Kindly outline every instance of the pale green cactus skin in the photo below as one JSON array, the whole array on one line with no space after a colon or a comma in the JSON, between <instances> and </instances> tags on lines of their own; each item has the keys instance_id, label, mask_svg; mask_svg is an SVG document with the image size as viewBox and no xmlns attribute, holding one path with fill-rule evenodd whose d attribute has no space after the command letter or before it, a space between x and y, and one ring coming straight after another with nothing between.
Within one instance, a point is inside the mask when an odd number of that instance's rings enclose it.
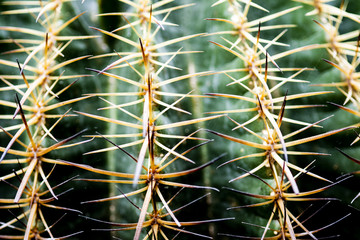
<instances>
[{"instance_id":1,"label":"pale green cactus skin","mask_svg":"<svg viewBox=\"0 0 360 240\"><path fill-rule=\"evenodd\" d=\"M250 158L216 169L219 164L230 159L253 152L254 150L204 132L204 136L215 140L188 156L199 164L206 162L224 153L228 154L213 165L194 175L187 176L181 181L201 185L209 185L221 191L211 193L211 202L202 200L176 216L185 221L215 218L235 217L236 220L190 227L191 231L211 236L215 239L231 239L216 233L226 233L245 236L261 236L263 229L241 223L244 222L265 226L272 207L246 208L228 211L227 207L251 204L257 200L221 188L228 187L255 194L268 194L266 186L257 179L250 177L231 183L227 182L243 173L239 167L249 170L258 164L257 159ZM336 225L319 233L318 237L336 235L341 235L341 239L356 239L360 236L359 219L360 199L356 200L349 208L348 205L359 191L359 175L354 177L318 195L318 197L337 198L341 201L332 202L305 224L309 230L320 228L350 213L351 215ZM100 204L79 204L84 201L101 198L120 193L108 184L77 181L72 181L62 189L73 188L75 189L59 200L59 205L78 209L86 216L106 221L127 222L137 222L139 211L124 199ZM350 143L356 138L356 134L352 129L321 140L297 146L297 150L327 153L332 156L310 156L290 157L290 161L302 167L316 159L315 166L311 171L333 181L342 175L358 171L360 167L346 158L334 148L339 148L356 158L360 158L360 147L359 142L350 147ZM327 106L285 112L286 117L309 122L315 122L330 115L335 116L322 123L323 128L309 129L303 136L310 136L359 123L360 118L332 106L328 102L342 104L345 98L337 89L333 88L311 86L305 83L292 83L284 85L276 94L283 96L287 90L289 94L326 90L331 90L335 93L297 100L299 104L318 104ZM231 28L223 23L205 20L207 18L229 18L226 4L210 7L216 1L204 0L176 0L174 5L196 2L195 6L173 12L167 20L180 26L166 26L157 37L157 42L197 33L212 33ZM203 51L192 55L177 56L172 64L182 69L181 74L186 74L190 67L194 67L196 72L207 71L220 71L244 65L238 59L208 41L222 42L220 35L198 37L167 47L161 51L175 51L182 47L186 50ZM87 11L78 21L68 27L67 31L74 35L90 35L99 34L88 27L92 26L107 30L111 30L126 22L119 17L96 17L97 13L120 11L127 11L127 6L115 0L86 0L82 5L80 0L68 3L63 11L66 19L82 12ZM270 55L302 46L326 42L325 36L321 28L312 21L317 16L305 16L312 8L304 5L302 8L272 21L271 24L294 24L298 26L290 29L279 41L291 45L287 47L276 46L268 49ZM130 160L121 151L90 155L81 154L108 146L105 140L98 138L91 142L66 151L57 150L51 157L114 171L134 172L134 165L128 164ZM64 68L67 73L81 74L86 73L94 76L80 79L72 88L60 97L70 99L89 93L97 93L113 91L134 91L125 84L120 84L103 76L90 73L86 68L101 69L116 59L101 58L84 60ZM298 52L277 62L280 68L293 67L306 67L315 69L302 74L300 78L314 84L336 82L340 81L340 72L321 59L331 59L325 49ZM199 77L195 82L185 81L171 85L169 91L186 93L195 88L196 94L214 93L219 92L249 96L243 88L225 85L231 82L223 73ZM123 51L128 46L104 35L92 40L74 41L65 52L64 60L84 55L96 55L115 51ZM106 225L97 223L73 214L54 227L54 236L79 231L85 232L73 239L111 239L110 233L105 231L91 231L92 228L110 228ZM63 119L61 127L52 131L57 138L63 139L85 128L88 134L102 133L107 134L124 130L106 123L81 116ZM206 112L231 109L235 106L243 108L248 107L244 101L221 98L204 98L194 100L188 99L179 106L192 113L192 118L207 116ZM236 137L251 140L252 136L242 130L230 131L235 126L226 116L195 126L188 126L177 131L182 134L188 134L200 127L209 129ZM58 183L78 174L82 178L101 178L101 176L71 167L57 167L50 179ZM0 26L25 26L36 28L35 20L27 15L5 16L0 15ZM83 112L97 114L97 108L104 106L104 102L94 97L71 105L71 109ZM274 1L260 0L255 2L273 13L302 4L286 0ZM202 190L186 190L177 200L176 206L183 205L206 193ZM325 186L325 184L304 176L297 181L301 190L305 191ZM163 122L173 122L190 119L186 116L177 112L161 118ZM340 27L344 32L359 29L360 24L345 19ZM360 1L350 0L348 6L347 12L360 14ZM121 231L112 234L120 239L132 239L133 232ZM289 207L300 213L308 206L308 202L296 204L292 202ZM251 118L252 114L235 114L230 116L239 122L243 122ZM0 183L1 198L12 196L8 186ZM260 32L265 39L270 39L277 35L281 30ZM0 92L1 100L14 100L14 92ZM252 10L248 18L255 19L267 14L258 10ZM163 72L162 78L179 75L179 71L167 69ZM1 55L1 59L14 60L17 56L22 63L24 55ZM109 111L107 115L126 121L128 116ZM281 129L285 132L296 130L298 126L286 123ZM309 216L326 202L316 202L306 215ZM13 69L1 65L0 74L15 74ZM11 38L13 33L0 31L0 40ZM265 170L256 174L270 182L269 174ZM12 114L12 109L0 106L0 113ZM4 127L14 124L12 121L0 120L0 125ZM0 146L6 146L8 138L1 135ZM125 32L127 38L137 39L130 30ZM9 46L1 43L0 52L8 51ZM182 233L177 239L196 239ZM131 186L121 186L122 192L132 191ZM4 169L0 164L0 174L7 174L11 169ZM112 70L117 74L130 74L125 70ZM188 169L190 165L179 165L176 170ZM133 199L135 204L141 206L142 199ZM130 99L116 98L117 104ZM253 126L252 131L261 131L261 127ZM0 214L0 222L5 222L4 214ZM167 198L177 191L170 189ZM140 149L132 147L129 152L136 152ZM338 6L340 1L335 1L333 5ZM5 11L8 6L1 6ZM170 146L175 142L168 141Z\"/></svg>"}]
</instances>

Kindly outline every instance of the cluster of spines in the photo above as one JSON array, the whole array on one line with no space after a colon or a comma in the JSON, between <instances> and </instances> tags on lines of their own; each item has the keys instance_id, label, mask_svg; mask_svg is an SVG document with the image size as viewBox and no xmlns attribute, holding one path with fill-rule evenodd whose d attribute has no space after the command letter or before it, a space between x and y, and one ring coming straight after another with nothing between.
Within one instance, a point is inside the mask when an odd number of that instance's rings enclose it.
<instances>
[{"instance_id":1,"label":"cluster of spines","mask_svg":"<svg viewBox=\"0 0 360 240\"><path fill-rule=\"evenodd\" d=\"M275 90L290 82L304 82L294 78L306 69L294 68L282 69L274 62L299 50L291 50L271 56L266 52L269 47L276 44L281 45L277 41L284 33L284 31L272 40L264 40L260 38L261 27L259 23L257 37L252 36L250 32L255 32L248 26L254 26L256 22L274 19L286 13L296 10L297 8L291 9L255 20L248 23L246 17L251 7L255 7L265 11L265 9L249 1L218 1L214 5L227 2L231 11L228 19L221 19L213 18L209 20L222 21L233 25L234 31L214 33L218 34L234 34L236 40L232 42L223 38L229 47L213 42L218 46L229 52L244 62L245 68L222 70L232 81L229 85L238 84L249 92L253 97L220 93L210 93L209 95L246 101L255 106L251 108L225 110L210 113L220 113L233 114L247 112L252 112L256 115L243 123L239 123L230 117L227 117L236 125L234 129L243 129L257 138L259 142L245 140L209 130L211 132L225 139L258 149L256 153L238 157L223 164L219 167L247 158L261 158L260 164L250 171L244 170L246 173L229 181L231 182L253 175L269 187L269 196L243 192L235 189L227 188L240 194L266 200L262 202L246 206L251 207L273 204L269 219L260 238L264 240L275 218L277 219L279 229L273 229L274 236L269 239L295 239L306 236L316 239L314 235L318 230L309 230L304 226L302 221L286 207L288 201L330 200L322 198L308 198L307 196L323 191L335 184L324 178L309 171L308 167L302 168L290 162L287 156L296 155L300 156L309 155L323 155L323 153L295 151L288 150L288 148L330 136L346 129L344 128L305 138L289 141L289 139L312 127L319 127L319 123L327 119L321 120L315 123L308 123L283 117L287 109L297 109L313 107L319 107L314 105L298 105L288 106L287 101L297 99L329 93L330 92L313 92L279 96L274 96ZM303 192L298 188L296 181L303 174L331 183L326 187L315 190ZM273 178L273 186L254 174L262 168L268 168ZM283 121L303 126L299 130L286 134L280 129ZM285 77L270 75L270 72L286 72L284 71L295 72L291 77ZM264 130L259 133L250 130L251 123L262 124ZM273 30L279 28L284 28L293 25L283 25L273 26L266 26L266 30ZM239 80L230 75L234 72L241 72L245 74ZM272 62L276 68L268 68L268 61ZM270 85L268 80L281 81L278 83ZM305 46L302 50L314 48L319 46ZM242 237L238 235L223 234L227 236ZM299 172L294 177L292 170ZM293 193L288 192L288 188L292 188ZM261 45L266 42L265 48ZM231 209L244 207L231 207ZM301 230L295 231L296 227ZM273 113L278 110L278 114Z\"/></svg>"},{"instance_id":2,"label":"cluster of spines","mask_svg":"<svg viewBox=\"0 0 360 240\"><path fill-rule=\"evenodd\" d=\"M359 62L359 49L360 33L358 29L343 33L342 28L341 28L344 18L349 19L357 24L360 24L360 15L352 13L346 11L348 3L347 1L342 1L339 7L334 6L325 1L318 1L294 0L314 7L314 9L306 14L308 16L315 16L318 18L314 22L319 25L324 33L327 42L323 44L317 44L317 47L324 48L328 51L330 59L325 59L323 60L340 71L341 77L339 82L317 84L317 86L330 87L337 88L345 97L343 104L344 105L352 103L356 108L356 110L352 110L348 108L334 104L349 112L359 116L360 103L359 105L360 97L359 92L360 74L358 70ZM352 144L353 144L359 140L357 137ZM357 123L354 127L359 127Z\"/></svg>"},{"instance_id":3,"label":"cluster of spines","mask_svg":"<svg viewBox=\"0 0 360 240\"><path fill-rule=\"evenodd\" d=\"M102 70L90 69L94 72L127 83L140 90L132 93L97 93L44 107L37 99L47 99L47 104L71 86L71 85L54 94L52 90L59 80L75 78L83 76L55 76L54 71L83 57L59 64L54 60L65 48L69 42L60 47L54 48L53 57L47 58L47 64L56 64L48 72L54 84L40 85L31 82L39 78L29 76L29 71L37 73L31 65L31 61L44 49L45 55L50 55L50 47L58 43L48 44L50 36L45 30L41 36L37 31L2 26L3 31L21 31L44 38L40 40L19 39L12 41L20 47L8 54L25 52L29 55L22 64L19 75L4 75L2 81L8 85L0 90L12 89L22 95L17 104L1 100L2 105L14 108L17 115L22 117L22 124L2 130L13 139L9 146L0 150L4 152L2 158L10 154L32 158L27 145L18 139L22 132L27 131L31 148L36 149L36 145L49 136L55 140L51 133L53 129L63 117L69 116L68 111L62 115L41 114L47 118L60 118L57 122L48 129L44 121L35 120L32 107L26 104L28 100L41 107L43 113L91 96L98 96L110 106L103 108L119 110L134 119L136 123L81 112L77 113L102 121L110 125L115 124L135 129L136 133L96 135L105 139L112 144L113 148L96 150L91 153L113 150L121 150L136 162L136 169L134 173L126 173L97 169L90 166L58 160L44 158L40 161L56 164L75 166L86 170L120 179L105 180L95 179L89 181L141 185L146 186L125 194L119 188L120 195L88 202L99 202L124 198L140 210L138 223L107 223L121 228L115 230L135 230L135 239L140 238L140 233L143 228L149 229L143 238L168 238L165 228L206 238L206 236L190 232L178 227L214 221L179 222L173 214L181 209L172 210L169 205L176 200L177 194L167 201L161 191L164 185L180 187L202 187L168 181L165 179L187 175L203 168L214 162L215 160L194 169L166 174L167 166L180 159L191 162L186 154L207 142L207 140L196 136L198 130L187 136L163 134L163 130L199 123L219 116L191 120L161 125L155 121L171 110L186 113L190 113L176 106L186 97L201 97L188 94L164 92L157 89L171 83L209 74L209 72L190 74L163 81L158 77L165 68L179 69L169 63L176 55L190 53L180 50L176 52L156 52L163 47L202 35L198 34L158 43L154 40L157 32L174 25L165 21L171 12L191 5L184 5L160 9L171 1L159 1L153 4L147 0L137 1L119 0L135 9L134 13L113 13L101 15L122 15L127 24L111 32L96 28L92 28L135 48L136 52L117 52L93 57L98 58L109 56L119 57L119 60L107 66ZM330 44L308 46L271 56L267 54L267 49L273 45L284 45L278 41L285 32L281 32L272 40L261 39L259 32L294 26L286 25L260 27L258 22L265 22L297 9L293 8L247 23L247 15L252 6L265 11L267 10L251 1L239 0L219 0L213 6L228 2L233 15L232 20L220 19L209 19L229 23L234 26L234 31L214 33L238 35L235 41L225 40L225 44L213 43L244 61L246 68L222 71L233 81L228 85L238 84L254 96L248 97L219 93L212 93L208 95L243 100L255 106L251 108L210 112L218 114L234 114L244 112L256 112L255 116L244 123L240 123L228 117L235 125L235 129L243 129L257 138L263 143L253 142L210 131L219 136L260 150L261 152L236 158L224 164L251 157L260 157L264 158L257 167L230 181L235 181L247 176L252 176L257 178L269 187L270 195L261 195L230 189L241 194L265 200L264 202L250 206L260 206L272 203L274 207L263 234L263 239L269 229L274 230L274 238L300 238L307 235L313 238L317 230L309 231L286 207L286 202L313 200L305 197L325 190L336 183L308 192L302 192L298 189L296 181L300 175L305 174L330 182L330 181L310 172L307 167L301 168L287 161L288 155L323 155L316 153L289 151L287 148L329 136L343 130L341 129L298 140L287 142L286 140L312 127L317 127L322 120L315 123L308 123L284 117L285 109L297 109L319 106L311 105L287 106L285 101L324 94L328 92L316 92L297 94L286 96L276 96L275 92L287 82L305 82L295 78L306 69L292 68L279 68L275 61L297 51L322 47L331 48ZM49 23L51 12L58 13L62 3L67 1L39 2L39 7L31 9L33 13L37 12L34 21L41 21L42 17L46 18L45 23ZM45 200L52 201L58 197L52 192L57 186L51 187L47 180L53 171L46 176L38 171L44 181L39 184L38 196L50 193L52 197ZM38 217L30 217L40 219L51 237L51 228L35 205L31 205L31 210L14 218L14 222L19 222L28 213L39 213ZM272 173L274 184L269 184L254 174L261 168L268 168ZM304 126L297 131L284 135L280 125L285 121ZM29 171L20 185L27 190L37 189L24 186L33 164L5 177L15 177ZM53 145L35 153L35 157L42 156L73 139L77 135ZM129 68L142 80L138 82L115 72L119 68ZM358 44L349 43L343 52L352 53L354 69L356 69ZM118 145L108 139L115 137L138 137L136 141ZM204 141L198 145L179 153L180 145L188 140ZM145 197L142 207L136 206L128 197L145 192ZM138 96L137 100L118 104L112 101L117 96ZM140 41L133 41L116 32L131 29ZM181 139L172 149L157 139L163 138ZM248 126L259 121L264 127L263 133L256 133ZM123 148L140 145L140 153L135 157ZM142 114L138 115L132 113L125 108L142 104ZM26 228L26 236L35 237L42 231L36 228ZM10 148L15 141L28 149L22 153ZM161 96L180 97L176 101L170 104L161 100ZM270 73L286 72L296 72L290 77L280 77ZM22 14L30 11L28 9L9 11L4 14ZM277 215L280 229L273 229L269 228ZM237 79L230 74L234 72L247 72L243 78ZM15 86L9 80L22 78L25 84ZM70 41L80 37L57 37L57 41ZM16 67L16 62L0 60L5 66ZM2 163L17 163L22 161L6 159ZM162 62L157 59L164 56L170 56L166 62ZM270 87L268 80L282 81ZM14 137L7 131L20 129ZM343 13L351 19L356 19L357 15ZM4 204L12 203L12 199L2 199ZM323 3L315 1L319 10L328 8L319 7ZM13 221L1 226L12 228ZM343 40L348 38L349 34L338 38ZM273 63L274 68L268 67L268 61ZM299 171L294 177L291 169ZM36 47L22 47L29 43ZM294 232L296 228L301 228L303 232ZM47 190L40 190L43 185L47 185ZM22 108L32 114L23 114ZM9 115L2 118L10 119L14 115ZM35 93L37 88L46 90ZM294 193L287 193L292 186ZM335 67L339 64L327 61ZM21 92L21 88L33 89ZM163 111L154 111L158 106ZM65 23L70 24L77 17ZM172 221L165 220L169 215ZM163 13L165 18L159 19ZM36 96L40 93L44 98ZM40 137L41 141L33 140ZM157 26L154 32L152 26ZM168 160L172 154L173 160ZM128 21L134 17L135 21ZM251 34L257 32L256 37ZM322 198L317 200L331 200Z\"/></svg>"},{"instance_id":4,"label":"cluster of spines","mask_svg":"<svg viewBox=\"0 0 360 240\"><path fill-rule=\"evenodd\" d=\"M134 239L139 239L144 228L146 232L144 238L159 239L157 237L170 238L164 229L169 229L179 233L187 233L199 237L212 238L208 236L188 231L182 227L206 223L220 220L207 220L188 222L182 222L177 219L174 213L183 208L172 210L169 205L176 200L176 195L166 201L163 190L165 186L188 188L216 189L205 186L198 186L191 184L174 182L171 179L196 172L213 163L217 158L198 167L182 171L168 172L169 167L180 160L194 164L197 164L185 155L205 144L208 140L195 136L199 129L187 136L175 134L166 134L166 130L190 125L217 118L222 115L212 116L163 124L158 120L172 110L181 113L192 114L176 106L180 102L185 98L193 97L197 98L203 96L172 92L161 90L164 86L191 78L211 74L207 72L193 73L178 76L168 79L161 79L162 71L167 68L181 70L175 66L169 65L173 58L180 54L194 53L191 51L184 51L180 49L175 52L157 51L161 48L203 35L197 34L177 38L162 42L156 42L157 33L172 25L165 21L171 12L193 4L166 7L171 1L159 1L153 4L149 1L120 1L129 5L134 11L130 13L115 13L101 14L105 17L111 15L121 15L127 24L116 29L111 32L96 28L92 29L114 38L135 49L135 51L117 52L96 56L96 58L115 56L120 59L108 65L102 70L90 69L95 72L126 83L138 89L134 92L123 92L97 93L88 95L101 97L109 106L100 110L119 110L124 114L132 118L134 122L82 112L76 113L111 124L115 124L136 130L131 134L114 134L98 135L111 143L114 147L92 151L88 154L118 150L125 152L135 163L135 171L131 173L125 173L95 169L89 166L69 163L71 165L113 177L111 180L101 180L87 179L91 181L130 184L139 189L126 193L101 199L88 201L85 203L93 203L126 198L129 202L133 202L127 197L146 193L141 207L136 206L140 211L137 223L123 223L107 222L111 225L119 227L112 230L135 230ZM136 100L119 104L109 101L103 97L112 97L119 96L137 96ZM117 69L126 67L132 71L140 81L130 79L121 74L113 73ZM123 138L136 137L135 141L117 145L108 138ZM128 28L132 30L138 41L134 41L121 35L121 31ZM181 145L190 140L194 140L203 142L186 150L181 150ZM124 148L139 145L139 151L135 157ZM180 140L172 147L167 146L162 139L175 139ZM137 106L141 111L139 116L126 109L127 106ZM162 100L163 96L179 98L171 103L167 103ZM158 61L159 57L169 57L165 62ZM112 161L123 162L122 158L115 157ZM171 221L165 220L170 215ZM114 179L115 176L124 180ZM191 202L184 206L188 206Z\"/></svg>"},{"instance_id":5,"label":"cluster of spines","mask_svg":"<svg viewBox=\"0 0 360 240\"><path fill-rule=\"evenodd\" d=\"M330 59L322 59L326 62L339 71L341 76L338 82L316 84L315 86L319 86L336 88L346 97L342 105L331 102L331 104L347 112L360 117L360 97L359 92L360 74L358 70L360 61L359 60L360 32L358 29L343 33L341 26L344 18L350 19L350 20L360 25L360 15L352 13L346 11L348 5L348 1L342 1L339 7L330 4L326 1L322 1L316 0L312 1L302 0L293 0L314 7L314 9L306 14L306 16L317 16L317 20L312 20L321 27L325 34L327 43L321 44L308 45L309 49L320 48L324 48L327 50ZM339 149L338 150L351 160L356 160ZM360 140L358 135L350 145L351 146ZM351 125L355 128L359 128L360 124L358 123ZM353 202L360 195L358 195L351 201ZM349 107L345 107L344 105L349 105Z\"/></svg>"},{"instance_id":6,"label":"cluster of spines","mask_svg":"<svg viewBox=\"0 0 360 240\"><path fill-rule=\"evenodd\" d=\"M342 105L331 103L333 105L356 116L360 117L360 90L359 86L360 82L359 62L360 31L358 29L343 33L341 26L345 17L359 26L360 22L360 15L358 14L350 13L346 11L349 3L348 1L341 1L341 5L338 7L331 5L328 2L316 1L294 0L302 3L313 6L315 9L305 15L310 16L316 15L318 19L313 21L321 27L325 34L327 43L320 45L328 51L330 59L325 59L323 60L340 71L341 75L339 82L321 84L317 84L318 86L331 87L337 88L345 97L345 99ZM359 163L356 159L348 155L339 149L338 149L343 155L357 163ZM358 135L351 144L352 145L359 141L360 137ZM356 124L352 125L352 127L357 128L360 126L360 122ZM352 201L352 202L360 196L359 193ZM350 107L345 107L344 105L348 105Z\"/></svg>"},{"instance_id":7,"label":"cluster of spines","mask_svg":"<svg viewBox=\"0 0 360 240\"><path fill-rule=\"evenodd\" d=\"M1 119L21 119L21 123L10 126L1 126L2 137L9 137L10 141L6 147L1 147L1 166L8 165L16 166L12 172L1 177L1 181L15 189L16 193L14 198L0 198L1 209L8 209L13 219L3 222L0 227L7 234L2 234L0 238L13 239L38 239L49 238L54 239L52 232L53 225L50 225L46 219L46 208L58 209L62 211L69 211L80 212L76 210L58 206L53 203L61 195L67 192L56 194L55 190L73 178L61 183L50 183L51 175L55 169L52 160L45 155L57 149L71 147L75 144L65 145L80 134L76 134L60 142L52 133L54 129L64 117L72 116L69 109L62 114L53 114L54 110L89 97L81 97L63 101L56 101L62 93L72 86L74 82L63 88L56 87L60 81L82 77L86 75L67 75L63 72L58 74L61 69L70 64L88 57L84 56L62 62L58 62L59 57L64 57L63 53L66 48L73 40L91 38L91 36L61 36L60 34L66 27L79 18L82 14L67 20L61 18L62 5L69 1L34 1L30 3L24 2L6 1L2 4L13 6L18 9L1 12L4 14L30 14L34 17L33 21L39 25L38 30L26 27L6 26L1 26L0 30L4 31L21 33L24 37L1 41L5 44L12 44L16 48L6 52L11 60L0 60L0 65L12 68L18 68L18 74L0 76L1 81L6 85L0 88L4 91L12 92L15 102L0 100L1 105L13 109L15 113L11 115L1 115ZM14 59L16 56L25 57L22 63ZM47 172L45 164L52 166L51 170ZM71 234L60 238L64 239L75 235ZM28 41L28 35L35 39ZM23 150L17 150L17 143ZM10 133L15 130L15 134Z\"/></svg>"}]
</instances>

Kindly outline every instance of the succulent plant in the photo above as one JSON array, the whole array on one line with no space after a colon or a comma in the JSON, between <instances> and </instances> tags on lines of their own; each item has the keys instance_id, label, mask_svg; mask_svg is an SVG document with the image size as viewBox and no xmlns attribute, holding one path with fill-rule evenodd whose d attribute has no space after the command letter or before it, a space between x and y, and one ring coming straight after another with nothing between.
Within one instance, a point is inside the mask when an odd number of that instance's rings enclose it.
<instances>
[{"instance_id":1,"label":"succulent plant","mask_svg":"<svg viewBox=\"0 0 360 240\"><path fill-rule=\"evenodd\" d=\"M359 164L358 130L359 122L360 4L355 1L296 0L292 1L236 0L201 1L179 0L112 0L102 1L88 0L6 1L2 2L0 20L0 81L0 154L1 191L0 202L0 239L272 239L319 239L323 238L356 239L360 231L356 228L359 218Z\"/></svg>"}]
</instances>

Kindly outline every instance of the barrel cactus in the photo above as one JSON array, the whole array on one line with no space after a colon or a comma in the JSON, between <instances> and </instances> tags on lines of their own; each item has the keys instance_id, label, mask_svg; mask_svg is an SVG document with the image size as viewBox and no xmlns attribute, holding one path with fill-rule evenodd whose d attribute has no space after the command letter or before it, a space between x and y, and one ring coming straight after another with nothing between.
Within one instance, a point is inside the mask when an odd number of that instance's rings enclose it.
<instances>
[{"instance_id":1,"label":"barrel cactus","mask_svg":"<svg viewBox=\"0 0 360 240\"><path fill-rule=\"evenodd\" d=\"M356 239L360 233L356 227L359 217L359 125L360 108L359 85L360 3L353 1L296 0L292 1L210 0L112 0L102 1L88 0L10 1L1 2L0 29L0 93L0 147L1 197L0 239L255 239L319 239L327 237L342 239Z\"/></svg>"}]
</instances>

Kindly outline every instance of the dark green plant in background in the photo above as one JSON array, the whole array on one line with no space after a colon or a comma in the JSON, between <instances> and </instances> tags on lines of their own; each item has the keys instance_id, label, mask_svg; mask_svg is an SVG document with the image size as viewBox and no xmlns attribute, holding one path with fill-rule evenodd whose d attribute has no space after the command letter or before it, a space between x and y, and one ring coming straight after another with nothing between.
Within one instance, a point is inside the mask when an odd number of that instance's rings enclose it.
<instances>
[{"instance_id":1,"label":"dark green plant in background","mask_svg":"<svg viewBox=\"0 0 360 240\"><path fill-rule=\"evenodd\" d=\"M355 240L360 234L357 228L359 216L358 158L359 94L359 48L360 4L356 1L297 1L199 0L195 2L184 0L129 0L85 1L50 0L46 1L2 1L0 19L1 73L0 98L1 154L0 239L249 239L320 239L326 237Z\"/></svg>"}]
</instances>

